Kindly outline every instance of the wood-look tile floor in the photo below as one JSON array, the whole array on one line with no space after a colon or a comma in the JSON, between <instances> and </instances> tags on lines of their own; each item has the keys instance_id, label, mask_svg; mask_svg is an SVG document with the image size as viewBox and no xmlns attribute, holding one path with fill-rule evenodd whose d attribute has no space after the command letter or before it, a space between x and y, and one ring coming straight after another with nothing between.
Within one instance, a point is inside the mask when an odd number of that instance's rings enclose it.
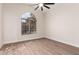
<instances>
[{"instance_id":1,"label":"wood-look tile floor","mask_svg":"<svg viewBox=\"0 0 79 59\"><path fill-rule=\"evenodd\" d=\"M36 40L28 41L17 43L4 45L0 51L0 54L3 55L79 55L79 48L74 47L61 43L51 40L47 39L40 39Z\"/></svg>"}]
</instances>

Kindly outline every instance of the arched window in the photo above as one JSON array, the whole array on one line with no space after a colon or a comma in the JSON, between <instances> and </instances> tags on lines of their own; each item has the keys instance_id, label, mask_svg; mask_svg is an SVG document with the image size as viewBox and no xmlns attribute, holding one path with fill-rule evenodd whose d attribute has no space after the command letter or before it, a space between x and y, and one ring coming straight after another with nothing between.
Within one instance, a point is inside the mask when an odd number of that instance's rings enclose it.
<instances>
[{"instance_id":1,"label":"arched window","mask_svg":"<svg viewBox=\"0 0 79 59\"><path fill-rule=\"evenodd\" d=\"M22 30L21 28L22 32L22 35L35 33L36 31L36 19L34 15L30 12L28 12L24 13L21 17L21 26Z\"/></svg>"}]
</instances>

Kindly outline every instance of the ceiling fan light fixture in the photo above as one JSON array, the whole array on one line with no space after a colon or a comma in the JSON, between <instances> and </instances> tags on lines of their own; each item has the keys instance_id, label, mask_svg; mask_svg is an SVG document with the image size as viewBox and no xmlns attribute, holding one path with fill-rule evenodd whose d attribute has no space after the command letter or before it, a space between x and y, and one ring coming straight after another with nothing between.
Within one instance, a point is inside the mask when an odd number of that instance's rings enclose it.
<instances>
[{"instance_id":1,"label":"ceiling fan light fixture","mask_svg":"<svg viewBox=\"0 0 79 59\"><path fill-rule=\"evenodd\" d=\"M42 11L43 11L43 7L48 8L46 9L50 9L51 8L47 5L54 5L56 3L39 3L35 5L37 5L37 7L33 10L37 10L40 6L41 10Z\"/></svg>"},{"instance_id":2,"label":"ceiling fan light fixture","mask_svg":"<svg viewBox=\"0 0 79 59\"><path fill-rule=\"evenodd\" d=\"M43 7L43 3L40 3L39 6L42 7Z\"/></svg>"}]
</instances>

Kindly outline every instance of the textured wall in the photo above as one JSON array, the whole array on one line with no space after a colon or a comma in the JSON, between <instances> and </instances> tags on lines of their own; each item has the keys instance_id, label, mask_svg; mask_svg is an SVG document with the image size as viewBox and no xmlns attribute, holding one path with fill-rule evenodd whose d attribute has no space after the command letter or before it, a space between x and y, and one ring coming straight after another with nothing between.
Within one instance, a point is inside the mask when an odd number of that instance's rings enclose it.
<instances>
[{"instance_id":1,"label":"textured wall","mask_svg":"<svg viewBox=\"0 0 79 59\"><path fill-rule=\"evenodd\" d=\"M46 16L45 15L46 22L46 37L51 39L66 43L72 45L79 47L79 4L55 4L54 7L50 7L52 8L48 13L47 11L47 15L45 12Z\"/></svg>"},{"instance_id":2,"label":"textured wall","mask_svg":"<svg viewBox=\"0 0 79 59\"><path fill-rule=\"evenodd\" d=\"M34 11L33 7L26 4L4 4L3 6L3 10L4 14L3 12L4 16L3 14L4 24L4 43L8 43L20 41L34 39L43 37L43 17L42 13L38 11ZM34 34L25 35L21 35L21 15L25 12L31 12L36 16L37 22L37 32Z\"/></svg>"},{"instance_id":3,"label":"textured wall","mask_svg":"<svg viewBox=\"0 0 79 59\"><path fill-rule=\"evenodd\" d=\"M2 26L2 4L0 4L0 47L1 47L3 43L2 42L3 38L2 40L2 29L3 31Z\"/></svg>"}]
</instances>

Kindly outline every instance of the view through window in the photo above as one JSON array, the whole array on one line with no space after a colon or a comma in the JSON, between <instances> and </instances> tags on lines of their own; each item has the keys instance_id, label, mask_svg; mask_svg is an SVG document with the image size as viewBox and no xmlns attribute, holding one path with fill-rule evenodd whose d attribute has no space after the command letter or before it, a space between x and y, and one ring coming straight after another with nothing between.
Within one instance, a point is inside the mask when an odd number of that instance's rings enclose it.
<instances>
[{"instance_id":1,"label":"view through window","mask_svg":"<svg viewBox=\"0 0 79 59\"><path fill-rule=\"evenodd\" d=\"M21 17L21 25L22 35L35 33L36 31L36 19L34 15L30 12L28 12L24 13Z\"/></svg>"}]
</instances>

